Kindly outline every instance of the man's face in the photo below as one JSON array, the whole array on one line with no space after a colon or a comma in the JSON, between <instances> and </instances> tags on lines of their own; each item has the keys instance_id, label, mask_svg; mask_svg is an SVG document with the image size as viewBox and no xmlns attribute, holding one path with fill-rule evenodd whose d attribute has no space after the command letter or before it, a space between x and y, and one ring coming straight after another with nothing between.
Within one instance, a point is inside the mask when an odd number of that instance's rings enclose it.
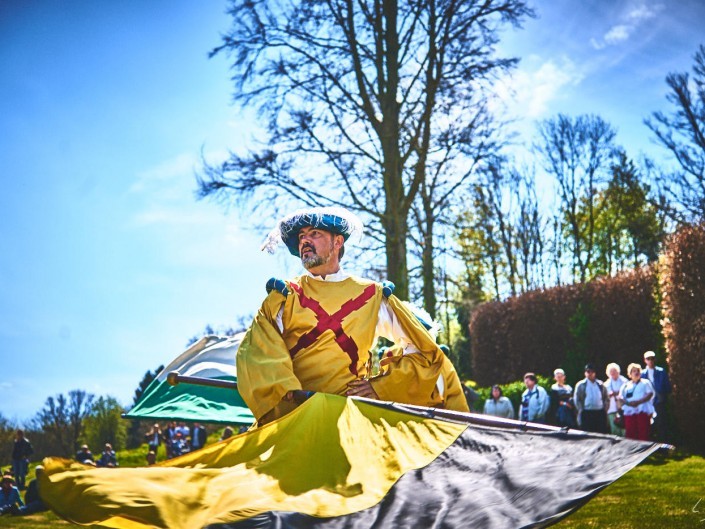
<instances>
[{"instance_id":1,"label":"man's face","mask_svg":"<svg viewBox=\"0 0 705 529\"><path fill-rule=\"evenodd\" d=\"M554 378L559 385L563 385L566 377L564 373L561 373L559 372L554 374Z\"/></svg>"},{"instance_id":2,"label":"man's face","mask_svg":"<svg viewBox=\"0 0 705 529\"><path fill-rule=\"evenodd\" d=\"M329 262L335 250L335 235L328 231L312 227L305 227L300 230L298 235L299 245L299 252L303 266L308 269L314 268L325 264Z\"/></svg>"},{"instance_id":3,"label":"man's face","mask_svg":"<svg viewBox=\"0 0 705 529\"><path fill-rule=\"evenodd\" d=\"M594 382L596 378L596 372L593 370L586 370L585 373L586 378L591 381Z\"/></svg>"},{"instance_id":4,"label":"man's face","mask_svg":"<svg viewBox=\"0 0 705 529\"><path fill-rule=\"evenodd\" d=\"M525 385L530 391L535 386L536 382L530 378L529 377L525 377L524 380Z\"/></svg>"},{"instance_id":5,"label":"man's face","mask_svg":"<svg viewBox=\"0 0 705 529\"><path fill-rule=\"evenodd\" d=\"M655 364L655 357L647 357L649 358L644 358L646 366L651 369L653 369Z\"/></svg>"}]
</instances>

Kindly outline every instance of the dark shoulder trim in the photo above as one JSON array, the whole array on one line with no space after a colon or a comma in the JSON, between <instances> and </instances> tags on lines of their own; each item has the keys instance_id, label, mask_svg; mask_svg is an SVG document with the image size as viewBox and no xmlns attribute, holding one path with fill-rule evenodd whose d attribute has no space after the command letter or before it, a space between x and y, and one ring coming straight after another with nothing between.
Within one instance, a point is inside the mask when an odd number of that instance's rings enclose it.
<instances>
[{"instance_id":1,"label":"dark shoulder trim","mask_svg":"<svg viewBox=\"0 0 705 529\"><path fill-rule=\"evenodd\" d=\"M389 281L384 281L381 283L382 287L382 291L383 295L385 298L389 298L393 293L395 289L395 285L393 282Z\"/></svg>"},{"instance_id":2,"label":"dark shoulder trim","mask_svg":"<svg viewBox=\"0 0 705 529\"><path fill-rule=\"evenodd\" d=\"M272 277L267 281L266 285L266 289L268 294L274 290L279 291L282 295L286 296L289 294L289 290L285 281Z\"/></svg>"}]
</instances>

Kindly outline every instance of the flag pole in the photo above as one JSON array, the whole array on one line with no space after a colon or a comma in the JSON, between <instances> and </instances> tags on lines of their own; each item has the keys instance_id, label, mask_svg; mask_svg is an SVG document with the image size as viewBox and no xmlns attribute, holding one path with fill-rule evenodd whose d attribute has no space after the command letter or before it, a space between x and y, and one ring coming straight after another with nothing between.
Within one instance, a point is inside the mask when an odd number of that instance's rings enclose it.
<instances>
[{"instance_id":1,"label":"flag pole","mask_svg":"<svg viewBox=\"0 0 705 529\"><path fill-rule=\"evenodd\" d=\"M351 397L377 406L390 407L398 411L404 411L419 415L470 424L527 431L544 432L585 433L578 429L570 429L549 425L509 419L474 413L460 412L438 408L432 408L407 404L386 402L362 397ZM182 375L177 371L173 371L167 374L167 382L173 386L181 383L233 389L237 389L237 383L232 381ZM294 400L300 404L312 393L298 390L294 396ZM667 444L659 444L659 450L674 450L675 446Z\"/></svg>"},{"instance_id":2,"label":"flag pole","mask_svg":"<svg viewBox=\"0 0 705 529\"><path fill-rule=\"evenodd\" d=\"M237 390L237 382L218 379L212 379L201 377L182 375L177 371L172 371L167 374L167 381L170 385L175 386L181 383L214 387Z\"/></svg>"}]
</instances>

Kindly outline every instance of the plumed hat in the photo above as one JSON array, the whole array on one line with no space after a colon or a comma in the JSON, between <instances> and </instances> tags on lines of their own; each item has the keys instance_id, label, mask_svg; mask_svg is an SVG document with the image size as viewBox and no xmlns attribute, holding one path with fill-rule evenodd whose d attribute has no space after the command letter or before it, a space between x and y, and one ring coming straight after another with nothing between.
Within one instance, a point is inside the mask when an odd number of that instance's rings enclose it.
<instances>
[{"instance_id":1,"label":"plumed hat","mask_svg":"<svg viewBox=\"0 0 705 529\"><path fill-rule=\"evenodd\" d=\"M299 249L298 234L301 229L308 226L325 230L343 236L346 242L351 238L359 240L363 231L363 225L359 218L348 210L338 207L314 207L299 210L281 219L267 237L261 249L273 253L279 245L283 243L292 255L299 257Z\"/></svg>"}]
</instances>

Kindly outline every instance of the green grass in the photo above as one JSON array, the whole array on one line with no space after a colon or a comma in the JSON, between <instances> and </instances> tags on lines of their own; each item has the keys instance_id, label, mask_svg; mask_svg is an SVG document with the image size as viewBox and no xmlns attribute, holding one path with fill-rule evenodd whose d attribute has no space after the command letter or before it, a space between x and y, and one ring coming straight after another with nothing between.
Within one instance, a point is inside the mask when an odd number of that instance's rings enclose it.
<instances>
[{"instance_id":1,"label":"green grass","mask_svg":"<svg viewBox=\"0 0 705 529\"><path fill-rule=\"evenodd\" d=\"M676 453L669 455L655 454L604 490L579 510L555 526L559 529L583 529L587 528L614 529L705 529L705 458ZM692 511L700 499L697 507L698 513Z\"/></svg>"},{"instance_id":2,"label":"green grass","mask_svg":"<svg viewBox=\"0 0 705 529\"><path fill-rule=\"evenodd\" d=\"M676 453L668 455L655 454L600 493L584 506L554 527L561 529L705 529L705 493L705 457ZM53 513L47 512L25 517L0 516L0 528L25 529L45 529L51 527L68 527L73 525L57 518ZM141 448L117 453L121 466L139 466L143 464L147 445ZM219 438L217 433L209 436L209 443ZM698 500L702 500L698 506L699 513L692 512ZM160 459L165 455L160 451Z\"/></svg>"}]
</instances>

